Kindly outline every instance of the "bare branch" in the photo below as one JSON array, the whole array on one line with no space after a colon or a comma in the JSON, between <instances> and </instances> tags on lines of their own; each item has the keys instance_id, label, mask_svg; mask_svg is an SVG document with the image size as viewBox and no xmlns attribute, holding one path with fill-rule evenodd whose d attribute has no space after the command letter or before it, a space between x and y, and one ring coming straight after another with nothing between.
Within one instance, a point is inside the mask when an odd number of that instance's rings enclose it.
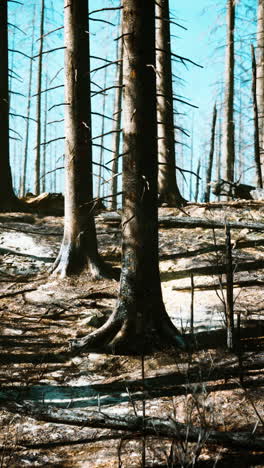
<instances>
[{"instance_id":1,"label":"bare branch","mask_svg":"<svg viewBox=\"0 0 264 468\"><path fill-rule=\"evenodd\" d=\"M16 25L12 23L8 23L8 26L10 26L16 29L25 35L27 34L20 28Z\"/></svg>"},{"instance_id":2,"label":"bare branch","mask_svg":"<svg viewBox=\"0 0 264 468\"><path fill-rule=\"evenodd\" d=\"M47 121L47 125L49 125L55 123L59 123L64 121L64 117L63 119L56 120L48 122Z\"/></svg>"},{"instance_id":3,"label":"bare branch","mask_svg":"<svg viewBox=\"0 0 264 468\"><path fill-rule=\"evenodd\" d=\"M116 85L109 87L101 90L97 92L96 92L90 96L92 97L96 96L96 95L104 93L106 91L113 89L119 88L123 88L124 86L125 85L118 86L120 85Z\"/></svg>"},{"instance_id":4,"label":"bare branch","mask_svg":"<svg viewBox=\"0 0 264 468\"><path fill-rule=\"evenodd\" d=\"M64 68L62 68L64 67L60 68L58 72L56 72L56 73L52 79L50 81L50 85L62 70L63 71Z\"/></svg>"},{"instance_id":5,"label":"bare branch","mask_svg":"<svg viewBox=\"0 0 264 468\"><path fill-rule=\"evenodd\" d=\"M60 26L62 27L59 27L42 35L42 36L37 39L38 42L41 38L41 37L43 38L59 30L64 29L64 26Z\"/></svg>"},{"instance_id":6,"label":"bare branch","mask_svg":"<svg viewBox=\"0 0 264 468\"><path fill-rule=\"evenodd\" d=\"M18 117L22 118L26 120L31 120L35 122L37 122L36 119L29 117L27 117L23 115L15 113L9 113L10 116L14 117Z\"/></svg>"},{"instance_id":7,"label":"bare branch","mask_svg":"<svg viewBox=\"0 0 264 468\"><path fill-rule=\"evenodd\" d=\"M117 61L112 61L112 62L107 64L100 67L94 68L96 69L91 70L91 73L93 73L100 70L105 68L111 65L121 62L123 60L115 60Z\"/></svg>"},{"instance_id":8,"label":"bare branch","mask_svg":"<svg viewBox=\"0 0 264 468\"><path fill-rule=\"evenodd\" d=\"M67 47L63 46L61 47L60 47L48 50L49 51L43 51L41 55L48 54L55 51L59 50L63 50ZM33 56L33 60L34 59L40 56L40 54L36 54L38 55Z\"/></svg>"},{"instance_id":9,"label":"bare branch","mask_svg":"<svg viewBox=\"0 0 264 468\"><path fill-rule=\"evenodd\" d=\"M96 112L91 112L91 114L100 116L106 119L114 121L116 120L106 115Z\"/></svg>"},{"instance_id":10,"label":"bare branch","mask_svg":"<svg viewBox=\"0 0 264 468\"><path fill-rule=\"evenodd\" d=\"M161 20L165 22L169 22L169 23L177 26L181 28L182 29L187 30L187 28L183 26L178 23L174 22L174 21L167 18L155 16L155 18Z\"/></svg>"},{"instance_id":11,"label":"bare branch","mask_svg":"<svg viewBox=\"0 0 264 468\"><path fill-rule=\"evenodd\" d=\"M108 11L119 10L123 9L123 6L118 6L120 7L114 7L104 8L96 10L94 10L90 12L89 13L89 17L92 14L99 12Z\"/></svg>"},{"instance_id":12,"label":"bare branch","mask_svg":"<svg viewBox=\"0 0 264 468\"><path fill-rule=\"evenodd\" d=\"M93 21L105 23L112 26L116 26L116 25L108 21L100 19L92 18L89 19Z\"/></svg>"},{"instance_id":13,"label":"bare branch","mask_svg":"<svg viewBox=\"0 0 264 468\"><path fill-rule=\"evenodd\" d=\"M54 87L53 87L43 90L39 93L37 93L31 96L31 97L35 97L39 95L40 94L56 89L64 87L64 85L59 85Z\"/></svg>"},{"instance_id":14,"label":"bare branch","mask_svg":"<svg viewBox=\"0 0 264 468\"><path fill-rule=\"evenodd\" d=\"M61 104L56 104L52 106L48 109L48 111L52 110L52 109L60 106L69 105L68 103L59 103Z\"/></svg>"},{"instance_id":15,"label":"bare branch","mask_svg":"<svg viewBox=\"0 0 264 468\"><path fill-rule=\"evenodd\" d=\"M66 138L64 137L59 137L52 139L48 141L44 142L40 144L42 146L50 144L53 142L60 140L64 140Z\"/></svg>"},{"instance_id":16,"label":"bare branch","mask_svg":"<svg viewBox=\"0 0 264 468\"><path fill-rule=\"evenodd\" d=\"M104 146L100 144L92 143L93 146L99 147L106 151L113 153L115 152L109 149L110 148L104 147Z\"/></svg>"},{"instance_id":17,"label":"bare branch","mask_svg":"<svg viewBox=\"0 0 264 468\"><path fill-rule=\"evenodd\" d=\"M98 139L99 138L104 137L111 134L115 133L119 133L122 132L123 129L119 129L121 130L113 130L103 134L97 136L92 138L92 140Z\"/></svg>"},{"instance_id":18,"label":"bare branch","mask_svg":"<svg viewBox=\"0 0 264 468\"><path fill-rule=\"evenodd\" d=\"M29 59L32 60L35 58L33 56L33 58L29 56L21 51L14 49L8 49L9 52L17 53L23 56L24 56Z\"/></svg>"}]
</instances>

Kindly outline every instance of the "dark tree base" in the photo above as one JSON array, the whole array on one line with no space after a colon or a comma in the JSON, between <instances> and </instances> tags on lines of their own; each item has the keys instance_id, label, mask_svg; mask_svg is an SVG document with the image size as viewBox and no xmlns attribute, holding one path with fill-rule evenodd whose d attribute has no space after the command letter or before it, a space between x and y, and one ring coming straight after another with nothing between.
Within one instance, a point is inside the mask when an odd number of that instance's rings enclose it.
<instances>
[{"instance_id":1,"label":"dark tree base","mask_svg":"<svg viewBox=\"0 0 264 468\"><path fill-rule=\"evenodd\" d=\"M31 211L29 207L26 203L22 201L18 198L14 196L6 200L0 200L0 212L29 212Z\"/></svg>"},{"instance_id":2,"label":"dark tree base","mask_svg":"<svg viewBox=\"0 0 264 468\"><path fill-rule=\"evenodd\" d=\"M171 207L175 207L177 208L186 206L188 202L187 201L187 200L183 198L180 194L168 193L161 193L159 196L158 201L158 205L161 206L166 205L164 206Z\"/></svg>"},{"instance_id":3,"label":"dark tree base","mask_svg":"<svg viewBox=\"0 0 264 468\"><path fill-rule=\"evenodd\" d=\"M90 351L108 352L112 354L137 355L152 353L153 351L164 350L165 348L172 347L183 350L187 349L186 342L177 329L172 323L167 315L162 321L158 320L156 324L154 323L152 328L145 326L141 333L135 333L135 324L130 322L126 317L127 312L124 308L119 306L112 314L103 326L85 337L71 341L70 345L72 351L78 353Z\"/></svg>"},{"instance_id":4,"label":"dark tree base","mask_svg":"<svg viewBox=\"0 0 264 468\"><path fill-rule=\"evenodd\" d=\"M118 270L114 270L110 265L108 265L97 255L92 258L80 247L73 244L62 244L59 254L55 262L51 268L50 273L55 276L59 276L61 278L65 278L74 275L79 274L84 271L87 271L93 280L102 279L112 279L119 280L119 274Z\"/></svg>"}]
</instances>

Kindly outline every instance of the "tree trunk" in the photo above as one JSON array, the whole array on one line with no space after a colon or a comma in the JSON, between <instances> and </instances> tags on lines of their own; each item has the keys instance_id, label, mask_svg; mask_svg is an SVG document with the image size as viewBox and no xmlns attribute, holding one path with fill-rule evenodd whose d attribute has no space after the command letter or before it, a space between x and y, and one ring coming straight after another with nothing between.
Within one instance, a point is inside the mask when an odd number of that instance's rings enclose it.
<instances>
[{"instance_id":1,"label":"tree trunk","mask_svg":"<svg viewBox=\"0 0 264 468\"><path fill-rule=\"evenodd\" d=\"M28 93L27 100L27 112L25 140L24 154L23 156L22 171L20 189L20 196L25 196L26 192L26 179L27 173L28 151L29 139L30 117L31 105L32 83L33 60L34 59L30 60L29 71ZM36 13L35 15L36 10L36 6L34 6L33 14L32 29L31 57L32 59L34 52L35 31Z\"/></svg>"},{"instance_id":2,"label":"tree trunk","mask_svg":"<svg viewBox=\"0 0 264 468\"><path fill-rule=\"evenodd\" d=\"M53 272L63 277L80 272L87 266L93 278L97 278L109 274L98 253L96 233L93 212L92 156L91 125L90 76L89 55L90 57L89 42L88 1L78 2L71 0L65 0L64 5L65 18L64 22L65 42L65 161L65 208L64 235L59 254L53 267Z\"/></svg>"},{"instance_id":3,"label":"tree trunk","mask_svg":"<svg viewBox=\"0 0 264 468\"><path fill-rule=\"evenodd\" d=\"M216 105L215 103L213 111L213 115L211 131L210 150L207 169L206 180L206 188L204 196L204 202L206 203L210 201L210 184L212 177L213 155L214 157L215 136L216 121L217 115L217 110Z\"/></svg>"},{"instance_id":4,"label":"tree trunk","mask_svg":"<svg viewBox=\"0 0 264 468\"><path fill-rule=\"evenodd\" d=\"M105 324L98 330L84 338L73 342L73 349L86 347L91 349L108 345L111 352L140 353L157 346L171 344L184 347L184 342L166 313L162 297L159 269L158 246L157 175L158 171L157 156L157 121L156 98L155 47L155 0L144 2L137 0L123 0L123 29L124 51L123 63L124 83L123 106L124 123L123 128L124 152L123 167L123 204L122 227L122 267L119 296L116 309Z\"/></svg>"},{"instance_id":5,"label":"tree trunk","mask_svg":"<svg viewBox=\"0 0 264 468\"><path fill-rule=\"evenodd\" d=\"M106 100L106 96L104 92L103 97L102 114L102 118L101 135L100 142L101 148L100 146L99 167L98 177L97 194L97 198L100 199L101 193L101 189L103 177L102 175L103 173L102 167L104 158L104 142L105 122L105 114ZM106 89L107 72L108 68L105 68L104 75L104 84L103 88Z\"/></svg>"},{"instance_id":6,"label":"tree trunk","mask_svg":"<svg viewBox=\"0 0 264 468\"><path fill-rule=\"evenodd\" d=\"M158 172L158 182L159 204L165 203L170 206L181 206L186 204L186 200L181 195L178 188L176 178L175 147L173 105L172 72L171 63L170 26L169 5L168 0L159 0L156 4L156 66L157 88L157 109L158 131L158 159L159 163Z\"/></svg>"},{"instance_id":7,"label":"tree trunk","mask_svg":"<svg viewBox=\"0 0 264 468\"><path fill-rule=\"evenodd\" d=\"M252 98L253 102L254 122L254 154L256 170L257 187L263 188L262 181L262 172L260 156L259 133L258 110L257 100L256 87L256 63L254 47L255 46L251 45L252 67Z\"/></svg>"},{"instance_id":8,"label":"tree trunk","mask_svg":"<svg viewBox=\"0 0 264 468\"><path fill-rule=\"evenodd\" d=\"M42 56L44 37L43 38L44 30L45 5L45 0L42 0L41 7L40 31L39 44L38 66L37 83L37 90L36 101L37 99L36 108L36 120L37 124L36 133L36 146L35 150L34 173L35 180L34 185L34 189L35 195L40 195L40 172L41 142L41 104L42 96L41 92L42 86L42 68L43 54Z\"/></svg>"},{"instance_id":9,"label":"tree trunk","mask_svg":"<svg viewBox=\"0 0 264 468\"><path fill-rule=\"evenodd\" d=\"M47 135L48 115L48 92L45 93L44 104L44 124L43 143L44 143L42 155L42 178L41 182L42 192L46 192L46 169L47 163L46 165L47 147L46 143L47 139ZM45 88L48 89L48 74L46 71L46 81Z\"/></svg>"},{"instance_id":10,"label":"tree trunk","mask_svg":"<svg viewBox=\"0 0 264 468\"><path fill-rule=\"evenodd\" d=\"M8 210L13 208L17 201L13 188L10 164L9 135L9 99L8 76L8 21L7 17L8 11L8 5L7 0L2 0L0 3L0 144L1 148L0 165L0 210Z\"/></svg>"},{"instance_id":11,"label":"tree trunk","mask_svg":"<svg viewBox=\"0 0 264 468\"><path fill-rule=\"evenodd\" d=\"M264 0L258 0L258 8L257 31L257 67L256 74L257 72L256 83L257 102L258 110L258 119L259 137L260 155L262 170L263 178L264 176Z\"/></svg>"},{"instance_id":12,"label":"tree trunk","mask_svg":"<svg viewBox=\"0 0 264 468\"><path fill-rule=\"evenodd\" d=\"M234 57L234 40L235 18L235 0L227 0L227 38L226 53L225 76L225 90L224 109L223 132L223 160L225 167L225 173L224 178L229 181L234 181L234 168L235 154L234 131Z\"/></svg>"},{"instance_id":13,"label":"tree trunk","mask_svg":"<svg viewBox=\"0 0 264 468\"><path fill-rule=\"evenodd\" d=\"M199 158L197 166L196 175L197 175L196 179L195 190L195 196L194 198L196 203L198 200L199 191L200 175L201 159Z\"/></svg>"},{"instance_id":14,"label":"tree trunk","mask_svg":"<svg viewBox=\"0 0 264 468\"><path fill-rule=\"evenodd\" d=\"M113 158L112 167L111 194L112 195L111 202L111 209L116 212L117 208L117 199L118 177L119 157L121 134L121 122L122 114L121 110L122 106L122 96L123 74L123 66L122 62L123 56L123 37L121 43L117 45L118 48L117 57L119 61L117 65L116 78L116 85L118 86L116 89L115 97L114 116L115 120L114 124L113 143ZM120 25L120 37L122 33L122 28Z\"/></svg>"}]
</instances>

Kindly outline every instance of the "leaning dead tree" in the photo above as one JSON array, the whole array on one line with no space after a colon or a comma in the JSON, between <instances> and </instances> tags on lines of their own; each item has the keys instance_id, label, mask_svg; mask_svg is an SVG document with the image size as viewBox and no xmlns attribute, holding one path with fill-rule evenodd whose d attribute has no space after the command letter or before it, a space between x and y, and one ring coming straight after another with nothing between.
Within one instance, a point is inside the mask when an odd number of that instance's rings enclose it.
<instances>
[{"instance_id":1,"label":"leaning dead tree","mask_svg":"<svg viewBox=\"0 0 264 468\"><path fill-rule=\"evenodd\" d=\"M204 197L204 202L207 202L206 203L210 201L210 184L212 177L213 157L214 157L215 137L216 120L217 116L217 111L216 104L214 105L211 132L210 149L207 168L206 179L206 185Z\"/></svg>"},{"instance_id":2,"label":"leaning dead tree","mask_svg":"<svg viewBox=\"0 0 264 468\"><path fill-rule=\"evenodd\" d=\"M64 0L65 67L65 159L65 207L64 234L59 254L53 267L53 273L64 277L73 273L78 273L87 267L93 279L110 274L100 257L98 251L93 209L92 156L91 113L90 86L90 72L89 59L90 55L89 38L88 1L78 3L73 0Z\"/></svg>"},{"instance_id":3,"label":"leaning dead tree","mask_svg":"<svg viewBox=\"0 0 264 468\"><path fill-rule=\"evenodd\" d=\"M235 145L234 134L234 66L235 62L234 55L234 42L235 20L235 0L227 0L227 36L226 51L225 74L225 92L223 114L223 133L222 140L223 148L222 153L225 173L224 174L224 179L233 182L234 180Z\"/></svg>"},{"instance_id":4,"label":"leaning dead tree","mask_svg":"<svg viewBox=\"0 0 264 468\"><path fill-rule=\"evenodd\" d=\"M162 297L159 269L158 244L157 173L158 175L157 140L156 79L155 66L155 1L143 2L139 0L123 0L123 35L124 45L123 68L124 77L123 108L123 154L123 202L122 225L122 268L119 294L116 308L103 326L91 334L72 343L73 350L90 349L109 349L113 352L140 353L159 345L172 345L184 347L184 343L179 333L170 320L166 312Z\"/></svg>"},{"instance_id":5,"label":"leaning dead tree","mask_svg":"<svg viewBox=\"0 0 264 468\"><path fill-rule=\"evenodd\" d=\"M158 159L159 163L158 174L158 182L159 204L165 203L171 206L181 206L186 204L186 200L181 195L176 181L175 136L174 120L173 97L171 54L170 20L169 7L169 0L160 0L156 5L156 68L157 90L157 109L158 131Z\"/></svg>"}]
</instances>

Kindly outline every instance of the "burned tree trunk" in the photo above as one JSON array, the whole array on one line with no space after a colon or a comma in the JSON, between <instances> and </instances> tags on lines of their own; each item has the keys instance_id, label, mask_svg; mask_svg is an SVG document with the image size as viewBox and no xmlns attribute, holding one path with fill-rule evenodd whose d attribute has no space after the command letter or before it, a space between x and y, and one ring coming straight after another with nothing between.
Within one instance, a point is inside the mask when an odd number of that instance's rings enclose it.
<instances>
[{"instance_id":1,"label":"burned tree trunk","mask_svg":"<svg viewBox=\"0 0 264 468\"><path fill-rule=\"evenodd\" d=\"M264 174L264 118L264 0L258 0L258 7L257 30L257 50L256 89L257 98L258 114L259 141L260 152L260 156L262 169L262 173Z\"/></svg>"},{"instance_id":2,"label":"burned tree trunk","mask_svg":"<svg viewBox=\"0 0 264 468\"><path fill-rule=\"evenodd\" d=\"M256 87L256 63L254 47L255 46L251 45L252 67L252 98L253 102L254 122L254 152L256 171L257 187L263 188L262 181L262 172L260 156L259 133L258 110L257 100Z\"/></svg>"},{"instance_id":3,"label":"burned tree trunk","mask_svg":"<svg viewBox=\"0 0 264 468\"><path fill-rule=\"evenodd\" d=\"M65 164L65 208L64 235L59 254L53 267L53 273L64 277L73 273L77 273L88 267L91 275L95 278L108 274L98 254L97 242L93 210L92 159L90 86L88 10L88 2L84 1L77 4L74 0L65 0L65 21L64 25L65 37Z\"/></svg>"},{"instance_id":4,"label":"burned tree trunk","mask_svg":"<svg viewBox=\"0 0 264 468\"><path fill-rule=\"evenodd\" d=\"M160 0L156 5L156 66L157 88L157 109L158 131L158 159L159 163L158 172L158 182L159 204L165 203L170 206L181 206L186 204L185 200L181 195L178 188L176 179L175 156L174 120L173 111L172 66L171 64L170 27L169 5L168 0Z\"/></svg>"},{"instance_id":5,"label":"burned tree trunk","mask_svg":"<svg viewBox=\"0 0 264 468\"><path fill-rule=\"evenodd\" d=\"M206 188L204 196L204 202L207 202L206 203L210 201L210 186L212 175L213 158L214 154L215 138L215 132L216 124L217 112L216 103L214 106L212 123L211 132L210 150L207 169L206 180Z\"/></svg>"},{"instance_id":6,"label":"burned tree trunk","mask_svg":"<svg viewBox=\"0 0 264 468\"><path fill-rule=\"evenodd\" d=\"M225 167L225 173L224 178L228 181L233 182L234 180L235 145L234 140L234 62L234 39L235 17L235 0L227 0L227 38L226 53L225 76L225 89L224 110L223 133L223 159Z\"/></svg>"},{"instance_id":7,"label":"burned tree trunk","mask_svg":"<svg viewBox=\"0 0 264 468\"><path fill-rule=\"evenodd\" d=\"M18 202L13 189L12 178L10 164L9 135L9 99L8 76L8 21L7 17L8 13L8 4L6 0L0 2L0 144L1 148L0 165L0 211L18 208Z\"/></svg>"},{"instance_id":8,"label":"burned tree trunk","mask_svg":"<svg viewBox=\"0 0 264 468\"><path fill-rule=\"evenodd\" d=\"M182 339L166 313L162 297L159 269L158 246L157 175L158 171L157 158L157 123L156 100L155 47L155 1L143 2L139 0L123 0L123 32L124 48L123 67L124 79L123 112L124 117L123 132L124 147L123 151L126 156L123 161L123 204L122 227L122 267L120 289L116 309L105 324L95 332L73 343L73 349L104 347L108 345L112 352L142 352L157 345L170 343L177 346L185 346Z\"/></svg>"}]
</instances>

